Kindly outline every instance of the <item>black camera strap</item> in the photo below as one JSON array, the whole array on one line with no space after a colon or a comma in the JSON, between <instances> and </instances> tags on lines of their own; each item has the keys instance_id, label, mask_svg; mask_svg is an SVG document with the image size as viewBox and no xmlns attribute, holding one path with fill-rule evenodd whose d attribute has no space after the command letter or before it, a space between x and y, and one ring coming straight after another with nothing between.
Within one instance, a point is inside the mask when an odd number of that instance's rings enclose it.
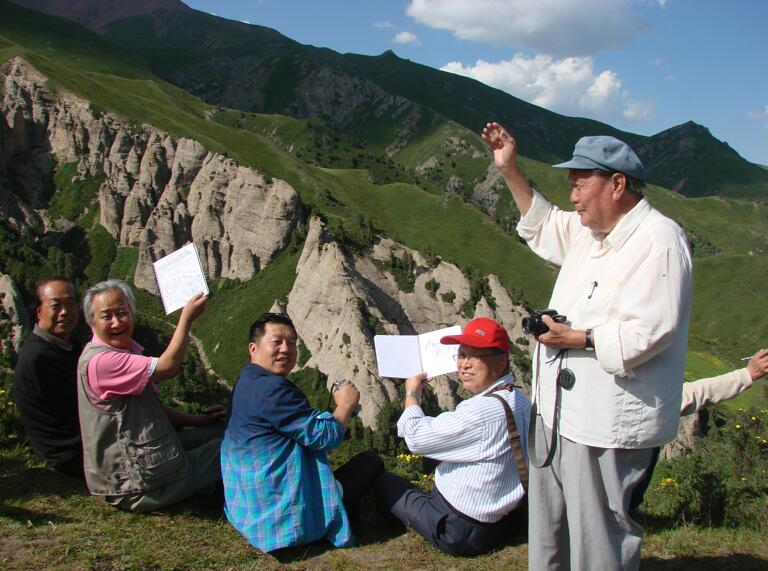
<instances>
[{"instance_id":1,"label":"black camera strap","mask_svg":"<svg viewBox=\"0 0 768 571\"><path fill-rule=\"evenodd\" d=\"M547 457L541 465L537 464L534 459L535 455L529 452L529 460L535 467L540 469L549 466L553 460L556 449L558 430L558 424L562 389L570 390L575 384L575 375L569 368L563 368L563 361L567 353L567 349L561 349L549 363L559 360L555 385L555 400L552 418L552 423L550 440L547 450ZM531 414L532 421L529 424L529 443L535 440L536 419L541 416L538 412L538 406L539 394L537 394L532 405ZM541 344L539 343L536 348L536 383L537 393L540 389L540 381L539 377L540 371L539 361Z\"/></svg>"}]
</instances>

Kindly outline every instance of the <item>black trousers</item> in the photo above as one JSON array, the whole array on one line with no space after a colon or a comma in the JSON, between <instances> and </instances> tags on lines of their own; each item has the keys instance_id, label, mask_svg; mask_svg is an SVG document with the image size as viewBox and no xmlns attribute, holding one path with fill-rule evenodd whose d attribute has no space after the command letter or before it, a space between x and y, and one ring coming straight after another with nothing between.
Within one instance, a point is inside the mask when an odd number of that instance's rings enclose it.
<instances>
[{"instance_id":1,"label":"black trousers","mask_svg":"<svg viewBox=\"0 0 768 571\"><path fill-rule=\"evenodd\" d=\"M359 518L359 502L366 493L372 489L377 478L385 472L384 463L376 453L371 451L365 451L354 456L346 463L334 471L334 476L341 484L343 488L343 502L349 516L353 521Z\"/></svg>"},{"instance_id":2,"label":"black trousers","mask_svg":"<svg viewBox=\"0 0 768 571\"><path fill-rule=\"evenodd\" d=\"M523 504L500 520L490 524L477 521L459 512L446 501L435 487L430 494L423 492L399 476L389 473L384 473L375 482L374 489L378 506L424 537L444 553L455 556L472 556L484 554L503 544L520 529L527 524L527 507Z\"/></svg>"}]
</instances>

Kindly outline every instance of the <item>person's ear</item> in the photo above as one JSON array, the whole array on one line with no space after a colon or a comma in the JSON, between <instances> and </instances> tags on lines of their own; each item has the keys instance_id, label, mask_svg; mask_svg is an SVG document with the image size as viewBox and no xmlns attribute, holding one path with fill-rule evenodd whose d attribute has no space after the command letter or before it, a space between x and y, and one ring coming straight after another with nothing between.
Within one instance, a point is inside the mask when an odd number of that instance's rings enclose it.
<instances>
[{"instance_id":1,"label":"person's ear","mask_svg":"<svg viewBox=\"0 0 768 571\"><path fill-rule=\"evenodd\" d=\"M622 198L626 190L626 183L627 185L626 175L622 173L616 172L611 175L612 189L612 198L617 201Z\"/></svg>"}]
</instances>

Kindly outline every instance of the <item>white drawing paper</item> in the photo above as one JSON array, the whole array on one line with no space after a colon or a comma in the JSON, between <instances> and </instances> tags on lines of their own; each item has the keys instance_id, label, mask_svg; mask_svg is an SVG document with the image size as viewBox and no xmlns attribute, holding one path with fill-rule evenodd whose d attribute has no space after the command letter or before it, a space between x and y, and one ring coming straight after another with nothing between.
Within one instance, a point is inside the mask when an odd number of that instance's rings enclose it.
<instances>
[{"instance_id":1,"label":"white drawing paper","mask_svg":"<svg viewBox=\"0 0 768 571\"><path fill-rule=\"evenodd\" d=\"M458 345L442 345L439 340L446 335L457 335L461 333L461 329L458 325L418 335L375 335L374 340L379 373L380 377L401 378L408 378L425 370L429 378L436 376L457 371L456 358L458 350Z\"/></svg>"},{"instance_id":2,"label":"white drawing paper","mask_svg":"<svg viewBox=\"0 0 768 571\"><path fill-rule=\"evenodd\" d=\"M194 243L190 243L154 262L153 266L158 287L166 314L172 313L185 305L195 294L202 293L208 296L209 288Z\"/></svg>"}]
</instances>

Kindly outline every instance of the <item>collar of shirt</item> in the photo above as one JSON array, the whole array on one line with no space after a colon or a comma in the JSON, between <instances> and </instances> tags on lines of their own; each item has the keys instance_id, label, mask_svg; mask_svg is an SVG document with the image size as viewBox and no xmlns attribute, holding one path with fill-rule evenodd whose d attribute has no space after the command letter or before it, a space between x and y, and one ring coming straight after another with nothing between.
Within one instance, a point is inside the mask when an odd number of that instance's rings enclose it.
<instances>
[{"instance_id":1,"label":"collar of shirt","mask_svg":"<svg viewBox=\"0 0 768 571\"><path fill-rule=\"evenodd\" d=\"M131 340L131 345L130 349L126 350L127 349L112 348L116 351L127 352L140 355L143 354L144 348L138 343L134 340ZM94 332L91 342L97 345L111 347L107 343L103 342Z\"/></svg>"},{"instance_id":2,"label":"collar of shirt","mask_svg":"<svg viewBox=\"0 0 768 571\"><path fill-rule=\"evenodd\" d=\"M627 214L623 216L609 234L604 237L603 242L618 252L628 239L651 211L651 207L647 200L644 198L634 206Z\"/></svg>"},{"instance_id":3,"label":"collar of shirt","mask_svg":"<svg viewBox=\"0 0 768 571\"><path fill-rule=\"evenodd\" d=\"M33 329L33 333L47 342L53 344L62 349L68 351L72 351L73 347L73 344L47 332L36 324L35 324Z\"/></svg>"},{"instance_id":4,"label":"collar of shirt","mask_svg":"<svg viewBox=\"0 0 768 571\"><path fill-rule=\"evenodd\" d=\"M504 384L510 384L513 382L511 373L509 373L500 378L486 389L477 395L475 396L483 396L491 392L496 388Z\"/></svg>"}]
</instances>

